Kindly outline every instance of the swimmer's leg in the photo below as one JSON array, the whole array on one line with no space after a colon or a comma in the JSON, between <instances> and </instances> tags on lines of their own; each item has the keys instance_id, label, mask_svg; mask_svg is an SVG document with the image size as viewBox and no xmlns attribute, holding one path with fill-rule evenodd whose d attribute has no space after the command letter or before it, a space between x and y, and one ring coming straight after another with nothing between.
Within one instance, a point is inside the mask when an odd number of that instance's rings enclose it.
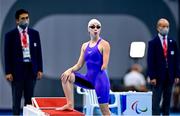
<instances>
[{"instance_id":1,"label":"swimmer's leg","mask_svg":"<svg viewBox=\"0 0 180 116\"><path fill-rule=\"evenodd\" d=\"M100 72L97 76L95 85L95 89L97 96L99 104L101 111L104 116L110 116L109 104L109 100L110 84L109 79L106 73L107 72L102 72L101 74Z\"/></svg>"},{"instance_id":2,"label":"swimmer's leg","mask_svg":"<svg viewBox=\"0 0 180 116\"><path fill-rule=\"evenodd\" d=\"M65 97L66 95L67 104L61 107L55 109L58 110L68 110L72 111L74 108L73 109L74 104L73 93L73 84L75 80L75 76L74 73L72 73L66 82L62 82L64 81L60 82L62 83L62 86L64 91Z\"/></svg>"}]
</instances>

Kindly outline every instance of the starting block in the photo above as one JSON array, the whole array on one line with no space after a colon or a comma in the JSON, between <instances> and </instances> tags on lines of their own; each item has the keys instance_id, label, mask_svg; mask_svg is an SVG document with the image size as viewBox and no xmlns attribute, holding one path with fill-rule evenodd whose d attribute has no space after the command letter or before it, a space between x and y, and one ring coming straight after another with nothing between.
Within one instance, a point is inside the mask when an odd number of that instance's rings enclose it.
<instances>
[{"instance_id":1,"label":"starting block","mask_svg":"<svg viewBox=\"0 0 180 116\"><path fill-rule=\"evenodd\" d=\"M55 108L60 107L61 107L66 104L66 98L64 97L33 97L32 100L32 105L30 105L24 106L23 111L23 115L26 116L33 116L31 115L36 116L58 116L56 115L65 116L69 115L76 116L84 116L84 114L80 112L75 110L71 111L65 111L67 110L63 111L55 110Z\"/></svg>"}]
</instances>

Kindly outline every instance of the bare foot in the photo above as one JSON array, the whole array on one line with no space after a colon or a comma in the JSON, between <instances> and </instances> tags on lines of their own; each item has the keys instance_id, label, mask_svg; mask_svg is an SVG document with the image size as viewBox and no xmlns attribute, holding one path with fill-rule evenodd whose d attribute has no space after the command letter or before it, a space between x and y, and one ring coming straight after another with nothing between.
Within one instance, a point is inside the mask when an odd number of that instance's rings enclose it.
<instances>
[{"instance_id":1,"label":"bare foot","mask_svg":"<svg viewBox=\"0 0 180 116\"><path fill-rule=\"evenodd\" d=\"M63 110L73 111L74 109L73 110L72 105L67 104L61 107L55 108L55 110L56 110L65 111Z\"/></svg>"}]
</instances>

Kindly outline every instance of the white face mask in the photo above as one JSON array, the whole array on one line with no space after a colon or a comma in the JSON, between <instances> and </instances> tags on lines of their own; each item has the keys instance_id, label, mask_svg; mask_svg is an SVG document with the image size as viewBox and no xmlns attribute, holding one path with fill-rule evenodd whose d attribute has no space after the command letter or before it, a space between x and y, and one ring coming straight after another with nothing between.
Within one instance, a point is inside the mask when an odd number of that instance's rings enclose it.
<instances>
[{"instance_id":1,"label":"white face mask","mask_svg":"<svg viewBox=\"0 0 180 116\"><path fill-rule=\"evenodd\" d=\"M169 31L169 28L167 27L163 28L159 28L159 33L163 36L164 36L168 35Z\"/></svg>"}]
</instances>

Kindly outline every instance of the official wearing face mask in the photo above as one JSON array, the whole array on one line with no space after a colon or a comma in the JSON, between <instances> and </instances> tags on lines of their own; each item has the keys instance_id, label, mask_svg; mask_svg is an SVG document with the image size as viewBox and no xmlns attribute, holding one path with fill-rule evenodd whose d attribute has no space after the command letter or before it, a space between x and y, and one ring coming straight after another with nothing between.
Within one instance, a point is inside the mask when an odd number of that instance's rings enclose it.
<instances>
[{"instance_id":1,"label":"official wearing face mask","mask_svg":"<svg viewBox=\"0 0 180 116\"><path fill-rule=\"evenodd\" d=\"M15 16L16 20L16 28L8 32L5 36L5 47L4 51L5 55L5 69L6 79L11 83L12 89L12 98L13 102L12 107L13 111L13 115L20 115L20 108L22 95L24 95L25 103L25 105L30 104L31 104L31 97L33 97L34 89L36 81L36 79L41 79L42 77L42 70L43 72L42 65L42 59L41 48L39 32L35 30L28 27L29 25L29 12L23 9L21 9L17 11L16 12Z\"/></svg>"},{"instance_id":2,"label":"official wearing face mask","mask_svg":"<svg viewBox=\"0 0 180 116\"><path fill-rule=\"evenodd\" d=\"M168 36L169 30L169 23L167 19L161 18L157 23L157 29L158 33L156 37L152 40L149 41L147 59L148 76L150 77L150 82L152 86L153 95L152 98L152 114L155 115L160 115L161 113L164 115L169 115L170 105L171 95L173 83L175 82L175 84L179 83L180 74L179 61L180 61L178 57L179 57L177 45L175 41ZM160 102L162 99L162 105L160 108Z\"/></svg>"},{"instance_id":3,"label":"official wearing face mask","mask_svg":"<svg viewBox=\"0 0 180 116\"><path fill-rule=\"evenodd\" d=\"M19 20L19 23L17 20L17 23L20 28L24 30L29 26L29 17L28 16L23 18L21 19L23 20Z\"/></svg>"}]
</instances>

